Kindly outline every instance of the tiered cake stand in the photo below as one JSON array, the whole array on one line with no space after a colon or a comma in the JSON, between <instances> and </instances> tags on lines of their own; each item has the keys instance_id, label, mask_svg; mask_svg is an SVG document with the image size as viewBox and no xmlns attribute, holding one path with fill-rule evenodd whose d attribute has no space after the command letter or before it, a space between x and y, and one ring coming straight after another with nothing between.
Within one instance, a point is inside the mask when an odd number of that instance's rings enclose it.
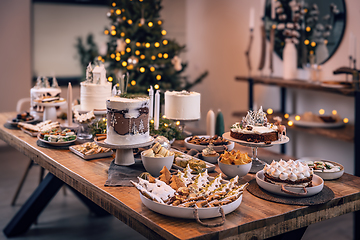
<instances>
[{"instance_id":1,"label":"tiered cake stand","mask_svg":"<svg viewBox=\"0 0 360 240\"><path fill-rule=\"evenodd\" d=\"M223 134L223 138L240 144L241 145L249 147L253 148L252 149L252 158L251 156L252 162L252 166L249 172L251 173L255 173L264 168L265 162L261 160L257 157L257 152L258 148L262 148L269 147L276 145L283 144L289 142L289 137L285 136L282 136L282 138L276 141L271 142L271 144L259 143L248 142L233 138L230 136L230 132L227 132Z\"/></svg>"},{"instance_id":2,"label":"tiered cake stand","mask_svg":"<svg viewBox=\"0 0 360 240\"><path fill-rule=\"evenodd\" d=\"M114 149L116 149L116 154L114 163L118 165L127 166L134 164L135 164L135 161L133 153L133 149L136 148L145 147L150 145L154 142L154 138L150 136L148 140L149 141L147 141L143 143L128 145L118 145L106 143L106 138L105 140L99 141L95 138L95 143L100 146L103 147Z\"/></svg>"},{"instance_id":3,"label":"tiered cake stand","mask_svg":"<svg viewBox=\"0 0 360 240\"><path fill-rule=\"evenodd\" d=\"M49 120L56 121L57 117L56 111L56 107L59 106L66 104L66 100L59 102L54 102L36 103L40 106L44 106L43 121Z\"/></svg>"}]
</instances>

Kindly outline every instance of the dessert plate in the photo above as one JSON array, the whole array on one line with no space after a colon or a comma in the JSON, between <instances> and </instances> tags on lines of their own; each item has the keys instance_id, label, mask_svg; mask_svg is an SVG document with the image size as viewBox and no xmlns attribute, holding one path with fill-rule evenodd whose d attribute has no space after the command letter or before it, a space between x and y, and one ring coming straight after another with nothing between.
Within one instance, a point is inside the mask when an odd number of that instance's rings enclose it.
<instances>
[{"instance_id":1,"label":"dessert plate","mask_svg":"<svg viewBox=\"0 0 360 240\"><path fill-rule=\"evenodd\" d=\"M326 160L316 157L305 157L295 160L297 161L306 162L310 161L314 162L317 161L328 162L334 165L334 166L338 166L340 167L340 171L334 172L326 172L319 170L314 170L314 174L315 174L321 177L322 179L327 180L331 180L339 178L344 174L344 167L340 164L336 162Z\"/></svg>"},{"instance_id":2,"label":"dessert plate","mask_svg":"<svg viewBox=\"0 0 360 240\"><path fill-rule=\"evenodd\" d=\"M190 208L173 206L168 205L159 203L151 200L139 193L140 194L140 198L143 204L148 208L153 211L167 216L179 218L195 219L194 212L194 208ZM200 219L205 219L209 218L220 217L221 215L220 210L219 212L219 207L210 207L208 208L197 208L198 214ZM242 201L242 195L236 200L228 204L220 206L223 210L225 215L232 212L239 207Z\"/></svg>"},{"instance_id":3,"label":"dessert plate","mask_svg":"<svg viewBox=\"0 0 360 240\"><path fill-rule=\"evenodd\" d=\"M188 156L196 160L200 160L204 162L206 164L206 168L205 167L204 172L205 170L206 169L208 170L208 172L212 172L215 171L216 166L213 164L208 162L194 157L177 150L173 149L170 149L171 151L183 154ZM185 168L179 166L174 163L173 163L172 167L179 170L184 171Z\"/></svg>"},{"instance_id":4,"label":"dessert plate","mask_svg":"<svg viewBox=\"0 0 360 240\"><path fill-rule=\"evenodd\" d=\"M193 144L188 142L191 137L186 137L184 141L185 143L185 147L189 149L195 149L199 151L201 151L207 147L209 145L201 145ZM230 142L230 144L226 145L218 145L213 147L214 150L217 151L222 151L224 150L224 146L226 146L228 151L232 150L234 147L234 142ZM210 138L210 136L208 135L200 135L197 137L202 138L202 137L206 138Z\"/></svg>"},{"instance_id":5,"label":"dessert plate","mask_svg":"<svg viewBox=\"0 0 360 240\"><path fill-rule=\"evenodd\" d=\"M76 141L77 140L77 136L74 140L63 142L50 142L45 140L40 137L40 134L37 135L38 140L40 140L40 141L50 145L57 146L65 146L70 144Z\"/></svg>"},{"instance_id":6,"label":"dessert plate","mask_svg":"<svg viewBox=\"0 0 360 240\"><path fill-rule=\"evenodd\" d=\"M21 123L33 123L39 120L39 117L35 116L34 117L33 115L34 119L27 121L21 121ZM18 126L16 125L20 122L13 122L12 119L14 118L11 118L7 120L7 124L8 123L14 126Z\"/></svg>"},{"instance_id":7,"label":"dessert plate","mask_svg":"<svg viewBox=\"0 0 360 240\"><path fill-rule=\"evenodd\" d=\"M103 153L93 154L86 155L78 151L72 146L70 146L69 149L70 151L84 159L87 160L99 158L103 158L107 157L112 156L113 152L112 150L108 152Z\"/></svg>"},{"instance_id":8,"label":"dessert plate","mask_svg":"<svg viewBox=\"0 0 360 240\"><path fill-rule=\"evenodd\" d=\"M271 142L271 144L266 144L263 142L257 143L244 141L242 140L236 139L230 136L230 132L227 132L223 134L223 138L228 140L234 142L238 143L244 146L255 147L270 147L274 145L283 144L289 142L289 137L285 136L284 135L281 141L279 138L279 140Z\"/></svg>"},{"instance_id":9,"label":"dessert plate","mask_svg":"<svg viewBox=\"0 0 360 240\"><path fill-rule=\"evenodd\" d=\"M288 197L309 197L315 195L323 190L324 182L322 178L316 175L313 175L313 179L312 181L313 187L306 187L307 192L306 195L290 195L290 194L283 191L282 190L282 184L275 184L267 182L264 179L264 175L263 170L256 172L256 181L259 186L264 189L272 193L283 196ZM292 192L300 194L304 193L304 192L303 188L286 186L285 189Z\"/></svg>"},{"instance_id":10,"label":"dessert plate","mask_svg":"<svg viewBox=\"0 0 360 240\"><path fill-rule=\"evenodd\" d=\"M289 121L290 119L294 124L295 126L306 127L311 127L328 128L336 128L341 127L345 125L345 123L341 121L340 122L330 123L322 122L304 121L300 119L299 121L295 120L295 116L293 115L289 117Z\"/></svg>"}]
</instances>

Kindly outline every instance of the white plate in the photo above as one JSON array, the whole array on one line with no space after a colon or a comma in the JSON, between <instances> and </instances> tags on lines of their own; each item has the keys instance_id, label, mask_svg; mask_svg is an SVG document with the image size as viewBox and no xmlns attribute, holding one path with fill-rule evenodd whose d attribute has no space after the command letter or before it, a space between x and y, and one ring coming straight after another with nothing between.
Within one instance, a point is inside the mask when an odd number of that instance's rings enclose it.
<instances>
[{"instance_id":1,"label":"white plate","mask_svg":"<svg viewBox=\"0 0 360 240\"><path fill-rule=\"evenodd\" d=\"M314 169L314 174L315 174L321 177L322 179L327 180L331 180L339 178L343 175L344 171L344 167L340 164L336 162L331 161L322 159L317 157L305 157L303 158L298 159L295 161L303 161L301 162L309 161L313 161L311 162L318 161L327 162L331 163L336 166L340 166L340 171L336 172L319 172L315 170Z\"/></svg>"},{"instance_id":2,"label":"white plate","mask_svg":"<svg viewBox=\"0 0 360 240\"><path fill-rule=\"evenodd\" d=\"M40 137L40 134L38 134L37 137L39 140L50 145L57 146L65 146L70 144L76 141L77 140L77 136L74 140L71 141L61 142L50 142L45 140Z\"/></svg>"},{"instance_id":3,"label":"white plate","mask_svg":"<svg viewBox=\"0 0 360 240\"><path fill-rule=\"evenodd\" d=\"M194 208L190 208L173 206L168 205L159 203L151 200L144 196L140 192L140 198L143 204L147 207L153 211L167 216L181 218L191 219L195 219L193 211L194 211ZM198 208L199 219L205 219L209 218L220 217L221 215L219 211L219 207L211 207L207 208ZM226 205L221 206L226 214L230 213L239 207L242 201L242 194L238 199L231 203Z\"/></svg>"},{"instance_id":4,"label":"white plate","mask_svg":"<svg viewBox=\"0 0 360 240\"><path fill-rule=\"evenodd\" d=\"M281 190L281 185L279 185L267 182L264 179L264 175L263 170L256 172L256 181L259 186L264 189L272 193L283 196L290 197L309 197L315 195L323 190L324 182L322 178L316 175L313 175L313 179L312 181L313 187L306 187L307 193L305 196L293 195L286 193ZM286 186L285 189L296 193L302 193L304 192L302 188L296 187L292 187Z\"/></svg>"},{"instance_id":5,"label":"white plate","mask_svg":"<svg viewBox=\"0 0 360 240\"><path fill-rule=\"evenodd\" d=\"M206 169L209 171L207 172L211 172L215 171L216 166L213 164L208 162L194 157L184 153L175 149L170 149L171 151L180 153L186 155L187 155L191 157L196 160L200 160L204 162L205 162L206 166ZM184 168L183 168L179 166L174 163L172 166L173 168L178 169L182 171L184 171Z\"/></svg>"},{"instance_id":6,"label":"white plate","mask_svg":"<svg viewBox=\"0 0 360 240\"><path fill-rule=\"evenodd\" d=\"M35 132L29 131L23 128L20 128L23 132L33 137L36 137L39 133L40 132Z\"/></svg>"},{"instance_id":7,"label":"white plate","mask_svg":"<svg viewBox=\"0 0 360 240\"><path fill-rule=\"evenodd\" d=\"M304 121L300 119L299 121L295 120L295 116L293 115L289 117L289 120L293 121L293 122L295 126L306 127L311 127L328 128L336 128L341 127L345 125L345 123L341 121L333 123L320 122Z\"/></svg>"},{"instance_id":8,"label":"white plate","mask_svg":"<svg viewBox=\"0 0 360 240\"><path fill-rule=\"evenodd\" d=\"M270 147L274 145L283 144L289 142L289 137L285 136L284 135L281 141L279 138L279 140L271 142L271 144L266 144L263 142L258 143L250 142L245 141L233 138L230 136L230 132L227 132L223 134L223 138L228 140L234 142L238 143L244 146L255 147Z\"/></svg>"},{"instance_id":9,"label":"white plate","mask_svg":"<svg viewBox=\"0 0 360 240\"><path fill-rule=\"evenodd\" d=\"M109 152L94 154L86 155L78 151L73 147L75 146L70 146L69 149L70 151L84 159L87 160L99 158L103 158L111 156L113 153L113 152L111 149Z\"/></svg>"},{"instance_id":10,"label":"white plate","mask_svg":"<svg viewBox=\"0 0 360 240\"><path fill-rule=\"evenodd\" d=\"M209 145L200 145L189 143L188 144L188 140L192 137L187 137L189 138L185 138L184 143L185 141L185 147L189 149L195 149L199 151L201 151L207 147ZM218 145L213 147L215 151L223 151L224 149L223 145ZM228 151L232 150L234 147L234 143L232 142L229 143L231 144L226 145ZM209 135L200 135L197 137L201 138L203 137L207 138L211 138L210 137Z\"/></svg>"},{"instance_id":11,"label":"white plate","mask_svg":"<svg viewBox=\"0 0 360 240\"><path fill-rule=\"evenodd\" d=\"M20 122L22 123L29 123L29 124L39 120L39 117L33 116L34 118L33 120L25 121ZM8 123L14 126L17 126L19 122L12 122L12 120L13 118L9 119L8 118L7 123Z\"/></svg>"},{"instance_id":12,"label":"white plate","mask_svg":"<svg viewBox=\"0 0 360 240\"><path fill-rule=\"evenodd\" d=\"M94 111L93 109L94 115L103 115L107 113L107 109L95 109ZM78 111L81 114L86 113L91 111L81 110L81 105L75 105L73 108L73 109Z\"/></svg>"}]
</instances>

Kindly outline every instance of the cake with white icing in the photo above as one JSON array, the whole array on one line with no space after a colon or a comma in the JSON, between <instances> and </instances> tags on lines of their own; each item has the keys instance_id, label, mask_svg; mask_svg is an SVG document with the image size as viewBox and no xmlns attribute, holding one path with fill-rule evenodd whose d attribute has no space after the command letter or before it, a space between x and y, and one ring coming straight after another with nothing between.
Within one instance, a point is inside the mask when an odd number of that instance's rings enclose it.
<instances>
[{"instance_id":1,"label":"cake with white icing","mask_svg":"<svg viewBox=\"0 0 360 240\"><path fill-rule=\"evenodd\" d=\"M110 144L119 145L127 145L138 144L143 143L149 141L149 98L145 97L128 98L120 97L114 96L116 97L111 97L106 101L107 111L107 136L106 143Z\"/></svg>"},{"instance_id":2,"label":"cake with white icing","mask_svg":"<svg viewBox=\"0 0 360 240\"><path fill-rule=\"evenodd\" d=\"M107 82L106 75L106 71L104 65L96 66L93 70L90 63L86 71L86 81L80 83L80 111L102 110L106 110L106 100L111 97L112 83Z\"/></svg>"},{"instance_id":3,"label":"cake with white icing","mask_svg":"<svg viewBox=\"0 0 360 240\"><path fill-rule=\"evenodd\" d=\"M200 93L194 92L190 92L183 90L185 91L165 91L165 116L170 119L181 120L195 120L200 119L200 101L201 97Z\"/></svg>"},{"instance_id":4,"label":"cake with white icing","mask_svg":"<svg viewBox=\"0 0 360 240\"><path fill-rule=\"evenodd\" d=\"M297 161L296 162L290 159L289 161L280 160L279 162L273 160L271 164L266 164L263 169L265 181L276 184L281 184L290 186L295 187L312 187L313 169L309 168L307 164L303 162Z\"/></svg>"},{"instance_id":5,"label":"cake with white icing","mask_svg":"<svg viewBox=\"0 0 360 240\"><path fill-rule=\"evenodd\" d=\"M52 83L51 87L47 77L38 77L36 84L33 88L30 89L30 104L31 108L30 110L30 114L42 113L44 111L44 107L37 104L36 100L47 98L49 99L58 100L60 99L61 90L59 86L55 77L53 77Z\"/></svg>"},{"instance_id":6,"label":"cake with white icing","mask_svg":"<svg viewBox=\"0 0 360 240\"><path fill-rule=\"evenodd\" d=\"M230 136L236 139L249 142L254 142L256 143L261 142L270 143L279 139L279 125L269 123L265 112L263 112L262 107L257 111L248 111L247 115L243 119L241 122L237 122L231 126L230 132Z\"/></svg>"}]
</instances>

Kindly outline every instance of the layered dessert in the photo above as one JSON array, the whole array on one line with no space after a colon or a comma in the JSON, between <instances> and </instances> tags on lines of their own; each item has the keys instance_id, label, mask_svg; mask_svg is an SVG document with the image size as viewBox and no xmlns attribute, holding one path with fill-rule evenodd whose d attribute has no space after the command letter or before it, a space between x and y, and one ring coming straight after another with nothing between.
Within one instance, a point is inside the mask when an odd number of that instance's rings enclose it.
<instances>
[{"instance_id":1,"label":"layered dessert","mask_svg":"<svg viewBox=\"0 0 360 240\"><path fill-rule=\"evenodd\" d=\"M241 122L238 122L232 125L230 131L230 136L236 139L249 142L254 142L256 143L261 142L270 143L279 139L279 132L281 128L278 127L281 125L276 125L268 122L265 111L263 113L262 107L257 111L248 111L247 115L243 118Z\"/></svg>"},{"instance_id":2,"label":"layered dessert","mask_svg":"<svg viewBox=\"0 0 360 240\"><path fill-rule=\"evenodd\" d=\"M138 144L143 143L149 141L149 98L145 97L123 98L125 97L111 97L106 101L107 111L107 136L106 143L110 144L119 145L125 145Z\"/></svg>"},{"instance_id":3,"label":"layered dessert","mask_svg":"<svg viewBox=\"0 0 360 240\"><path fill-rule=\"evenodd\" d=\"M279 162L273 160L271 164L266 164L263 170L264 174L264 180L271 183L294 187L312 187L313 169L309 168L307 164L300 161L296 162L290 159L289 161L280 160Z\"/></svg>"},{"instance_id":4,"label":"layered dessert","mask_svg":"<svg viewBox=\"0 0 360 240\"><path fill-rule=\"evenodd\" d=\"M44 107L38 105L38 102L48 102L60 100L61 89L58 85L56 78L54 77L52 81L52 85L51 87L47 77L38 77L36 84L33 88L30 89L30 96L31 114L40 113L44 112Z\"/></svg>"},{"instance_id":5,"label":"layered dessert","mask_svg":"<svg viewBox=\"0 0 360 240\"><path fill-rule=\"evenodd\" d=\"M170 119L181 120L195 120L200 119L200 100L201 96L200 93L194 92L190 92L183 90L185 91L165 91L165 116Z\"/></svg>"}]
</instances>

